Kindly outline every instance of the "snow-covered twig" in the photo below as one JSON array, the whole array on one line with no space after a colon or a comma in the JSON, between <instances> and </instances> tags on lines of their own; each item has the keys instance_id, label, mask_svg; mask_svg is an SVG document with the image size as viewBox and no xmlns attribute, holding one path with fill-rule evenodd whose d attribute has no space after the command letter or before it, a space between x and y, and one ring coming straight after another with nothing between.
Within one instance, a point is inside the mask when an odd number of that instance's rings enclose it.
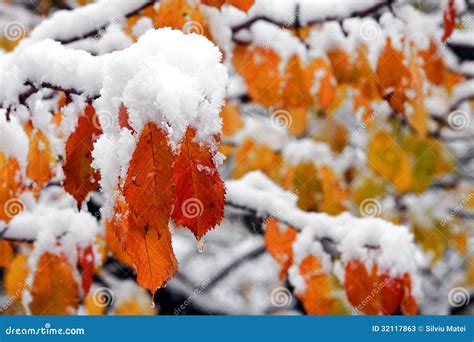
<instances>
[{"instance_id":1,"label":"snow-covered twig","mask_svg":"<svg viewBox=\"0 0 474 342\"><path fill-rule=\"evenodd\" d=\"M253 11L257 13L262 12L262 14L255 14L243 22L232 27L231 29L233 34L235 34L244 29L249 29L256 21L265 21L274 24L283 28L290 28L298 26L307 26L332 21L340 21L347 18L364 17L373 14L390 5L394 0L385 0L383 1L369 1L371 4L362 9L351 10L349 4L345 3L343 7L346 10L339 14L333 15L322 15L311 10L311 3L307 2L303 3L297 3L295 7L295 11L293 15L289 20L281 21L263 13L265 11L257 9ZM308 18L301 19L300 13L304 13ZM338 4L331 4L336 9Z\"/></svg>"}]
</instances>

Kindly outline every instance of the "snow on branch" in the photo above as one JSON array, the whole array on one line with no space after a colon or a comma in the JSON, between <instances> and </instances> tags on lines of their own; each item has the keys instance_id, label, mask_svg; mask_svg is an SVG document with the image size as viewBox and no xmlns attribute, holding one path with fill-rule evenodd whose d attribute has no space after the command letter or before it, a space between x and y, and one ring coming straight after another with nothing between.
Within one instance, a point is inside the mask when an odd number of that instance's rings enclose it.
<instances>
[{"instance_id":1,"label":"snow on branch","mask_svg":"<svg viewBox=\"0 0 474 342\"><path fill-rule=\"evenodd\" d=\"M273 2L257 1L248 14L248 18L242 22L232 27L232 33L236 33L244 29L249 29L256 21L265 21L285 28L318 24L330 21L339 21L346 18L363 17L376 13L383 8L388 6L394 1L388 0L367 0L354 2L340 1L322 2L293 0L277 6Z\"/></svg>"},{"instance_id":2,"label":"snow on branch","mask_svg":"<svg viewBox=\"0 0 474 342\"><path fill-rule=\"evenodd\" d=\"M37 41L48 38L67 44L82 39L94 36L114 21L121 21L122 19L136 14L148 6L158 1L155 0L135 0L131 1L121 0L101 0L70 11L64 10L55 12L51 17L45 20L32 31L30 37L33 40Z\"/></svg>"},{"instance_id":3,"label":"snow on branch","mask_svg":"<svg viewBox=\"0 0 474 342\"><path fill-rule=\"evenodd\" d=\"M366 259L368 250L375 251L378 264L381 269L388 270L395 275L401 275L406 272L413 274L415 269L414 258L416 248L411 234L407 227L395 225L387 221L377 218L361 218L355 217L348 213L344 213L338 216L331 216L324 213L307 213L296 206L297 196L280 188L260 172L258 171L247 174L241 179L226 182L227 190L226 204L230 207L252 213L262 218L271 217L296 229L301 231L294 247L296 260L300 259L311 250L314 241L329 241L336 246L337 253L341 255L344 262L355 258Z\"/></svg>"},{"instance_id":4,"label":"snow on branch","mask_svg":"<svg viewBox=\"0 0 474 342\"><path fill-rule=\"evenodd\" d=\"M83 95L89 99L100 97L95 105L115 118L116 125L109 130L118 129L117 115L121 104L125 105L129 112L131 124L136 132L140 132L144 122L153 121L168 131L175 139L180 140L187 126L192 125L201 133L200 139L220 132L220 122L218 114L224 98L227 79L227 71L221 63L222 56L217 47L200 35L186 35L180 31L168 29L149 30L134 45L124 50L101 56L93 56L85 51L68 49L59 43L48 39L19 47L13 52L0 57L0 102L5 107L18 105L22 96L32 86L38 89L44 87ZM206 128L205 133L200 127Z\"/></svg>"}]
</instances>

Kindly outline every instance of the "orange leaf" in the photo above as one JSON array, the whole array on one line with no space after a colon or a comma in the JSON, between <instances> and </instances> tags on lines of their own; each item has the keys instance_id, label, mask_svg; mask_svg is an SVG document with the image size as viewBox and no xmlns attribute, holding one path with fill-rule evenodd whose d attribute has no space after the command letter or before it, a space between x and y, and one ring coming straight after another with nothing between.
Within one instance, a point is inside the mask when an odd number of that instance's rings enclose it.
<instances>
[{"instance_id":1,"label":"orange leaf","mask_svg":"<svg viewBox=\"0 0 474 342\"><path fill-rule=\"evenodd\" d=\"M37 264L37 268L32 287L31 294L33 299L30 305L31 312L35 315L60 315L73 314L78 307L79 299L79 291L71 269L67 263L58 256L50 253L44 253Z\"/></svg>"},{"instance_id":2,"label":"orange leaf","mask_svg":"<svg viewBox=\"0 0 474 342\"><path fill-rule=\"evenodd\" d=\"M281 98L281 86L280 84L281 78L278 67L280 62L280 58L276 52L269 48L258 46L255 48L247 51L244 59L246 62L242 75L247 83L249 96L255 101L267 107L278 103Z\"/></svg>"},{"instance_id":3,"label":"orange leaf","mask_svg":"<svg viewBox=\"0 0 474 342\"><path fill-rule=\"evenodd\" d=\"M267 225L265 232L265 241L266 249L275 260L279 263L281 267L279 276L282 281L285 277L286 273L293 262L293 256L292 245L296 238L297 233L295 229L291 227L286 227L286 230L282 228L280 224L273 218L268 218Z\"/></svg>"},{"instance_id":4,"label":"orange leaf","mask_svg":"<svg viewBox=\"0 0 474 342\"><path fill-rule=\"evenodd\" d=\"M419 51L419 55L424 59L423 67L427 78L431 82L437 85L441 85L445 81L448 76L447 73L447 69L441 54L437 47L435 42L431 41L428 50Z\"/></svg>"},{"instance_id":5,"label":"orange leaf","mask_svg":"<svg viewBox=\"0 0 474 342\"><path fill-rule=\"evenodd\" d=\"M42 131L38 130L30 136L30 143L28 155L28 165L26 171L27 177L35 182L34 191L37 193L49 182L54 175L54 166L56 163L56 159L53 154L49 141Z\"/></svg>"},{"instance_id":6,"label":"orange leaf","mask_svg":"<svg viewBox=\"0 0 474 342\"><path fill-rule=\"evenodd\" d=\"M304 107L306 108L310 106L312 101L310 92L312 77L310 68L305 68L302 64L298 55L293 55L288 62L285 69L283 95L283 107Z\"/></svg>"},{"instance_id":7,"label":"orange leaf","mask_svg":"<svg viewBox=\"0 0 474 342\"><path fill-rule=\"evenodd\" d=\"M186 22L186 14L188 14L189 6L185 0L162 0L155 18L155 27L161 28L164 27L170 27L176 29L182 29Z\"/></svg>"},{"instance_id":8,"label":"orange leaf","mask_svg":"<svg viewBox=\"0 0 474 342\"><path fill-rule=\"evenodd\" d=\"M219 9L226 3L226 0L201 0L201 3L205 5L215 7Z\"/></svg>"},{"instance_id":9,"label":"orange leaf","mask_svg":"<svg viewBox=\"0 0 474 342\"><path fill-rule=\"evenodd\" d=\"M454 30L455 26L456 16L455 0L449 0L448 5L445 10L443 17L444 25L444 32L442 37L442 41L444 42L449 39L449 38Z\"/></svg>"},{"instance_id":10,"label":"orange leaf","mask_svg":"<svg viewBox=\"0 0 474 342\"><path fill-rule=\"evenodd\" d=\"M320 261L313 255L309 255L300 263L300 274L305 278L307 286L305 292L297 295L303 304L306 313L313 315L326 315L330 313L334 305L334 299L331 295L331 289L327 275L323 271Z\"/></svg>"},{"instance_id":11,"label":"orange leaf","mask_svg":"<svg viewBox=\"0 0 474 342\"><path fill-rule=\"evenodd\" d=\"M92 191L98 189L99 185L100 174L91 166L92 160L92 156L93 144L96 139L102 132L100 128L96 127L97 123L95 119L95 110L91 105L87 105L85 109L84 114L79 117L77 126L75 130L69 137L66 143L66 156L65 161L62 167L65 175L64 182L64 189L74 197L79 208L80 208L87 195Z\"/></svg>"},{"instance_id":12,"label":"orange leaf","mask_svg":"<svg viewBox=\"0 0 474 342\"><path fill-rule=\"evenodd\" d=\"M311 79L310 82L314 84L318 89L316 94L318 98L319 105L326 108L331 104L335 96L336 88L336 81L331 68L322 58L316 58L309 64L308 68Z\"/></svg>"},{"instance_id":13,"label":"orange leaf","mask_svg":"<svg viewBox=\"0 0 474 342\"><path fill-rule=\"evenodd\" d=\"M351 82L352 78L352 67L351 62L347 53L343 49L335 48L328 51L327 55L330 61L336 80L340 83Z\"/></svg>"},{"instance_id":14,"label":"orange leaf","mask_svg":"<svg viewBox=\"0 0 474 342\"><path fill-rule=\"evenodd\" d=\"M244 126L243 122L239 114L238 105L227 104L221 111L220 115L222 119L222 132L224 136L231 136Z\"/></svg>"},{"instance_id":15,"label":"orange leaf","mask_svg":"<svg viewBox=\"0 0 474 342\"><path fill-rule=\"evenodd\" d=\"M119 239L120 234L116 231L122 229L117 225L121 224L113 220L107 220L105 223L105 227L106 231L105 233L106 245L108 250L117 260L126 265L131 265L132 261L126 252ZM122 219L126 222L128 220Z\"/></svg>"},{"instance_id":16,"label":"orange leaf","mask_svg":"<svg viewBox=\"0 0 474 342\"><path fill-rule=\"evenodd\" d=\"M11 157L7 159L4 154L0 151L0 219L8 223L13 217L23 211L23 203L18 198L24 187L22 181L19 164L17 160Z\"/></svg>"},{"instance_id":17,"label":"orange leaf","mask_svg":"<svg viewBox=\"0 0 474 342\"><path fill-rule=\"evenodd\" d=\"M409 71L403 63L404 57L403 52L397 50L392 47L391 39L389 38L386 45L379 58L376 72L378 81L382 91L383 96L387 95L390 91L401 86L403 79L409 79L410 75Z\"/></svg>"},{"instance_id":18,"label":"orange leaf","mask_svg":"<svg viewBox=\"0 0 474 342\"><path fill-rule=\"evenodd\" d=\"M204 147L193 141L196 133L193 128L188 128L186 135L180 147L179 153L173 165L173 182L177 191L176 194L176 200L172 216L176 223L185 226L191 230L198 240L199 240L211 229L221 222L223 217L225 188L212 159L212 155L208 148Z\"/></svg>"},{"instance_id":19,"label":"orange leaf","mask_svg":"<svg viewBox=\"0 0 474 342\"><path fill-rule=\"evenodd\" d=\"M173 155L166 136L165 132L152 123L148 123L144 127L129 165L128 173L123 192L129 208L128 219L128 228L123 239L123 244L136 267L139 284L147 288L153 293L167 282L175 273L177 269L177 262L171 246L171 237L168 227L168 222L171 214L174 197L172 181L172 171Z\"/></svg>"},{"instance_id":20,"label":"orange leaf","mask_svg":"<svg viewBox=\"0 0 474 342\"><path fill-rule=\"evenodd\" d=\"M373 276L369 274L363 262L359 260L352 260L347 263L345 272L345 281L344 283L347 297L349 301L353 306L367 314L378 314L380 311L380 301L375 297L379 294L374 292L374 280Z\"/></svg>"},{"instance_id":21,"label":"orange leaf","mask_svg":"<svg viewBox=\"0 0 474 342\"><path fill-rule=\"evenodd\" d=\"M13 258L13 249L10 243L10 242L4 240L0 240L0 267L5 268L10 264Z\"/></svg>"},{"instance_id":22,"label":"orange leaf","mask_svg":"<svg viewBox=\"0 0 474 342\"><path fill-rule=\"evenodd\" d=\"M227 0L227 3L245 12L249 12L248 11L252 6L253 5L255 0Z\"/></svg>"}]
</instances>

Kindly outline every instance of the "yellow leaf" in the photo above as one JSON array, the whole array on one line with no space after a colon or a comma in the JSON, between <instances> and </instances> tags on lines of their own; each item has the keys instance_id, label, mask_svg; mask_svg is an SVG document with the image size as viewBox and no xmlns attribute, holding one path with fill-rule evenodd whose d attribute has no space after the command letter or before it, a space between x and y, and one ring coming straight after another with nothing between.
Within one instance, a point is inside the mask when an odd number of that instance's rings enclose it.
<instances>
[{"instance_id":1,"label":"yellow leaf","mask_svg":"<svg viewBox=\"0 0 474 342\"><path fill-rule=\"evenodd\" d=\"M293 188L295 193L298 194L298 207L306 211L318 211L320 203L322 199L322 185L317 174L317 170L313 162L310 161L299 164L295 166L292 173L293 175Z\"/></svg>"},{"instance_id":2,"label":"yellow leaf","mask_svg":"<svg viewBox=\"0 0 474 342\"><path fill-rule=\"evenodd\" d=\"M29 273L29 269L27 263L27 256L22 253L18 253L13 259L10 264L7 268L5 276L4 281L5 290L11 298L15 298L16 300L20 300L23 292L29 287L25 285L25 281Z\"/></svg>"},{"instance_id":3,"label":"yellow leaf","mask_svg":"<svg viewBox=\"0 0 474 342\"><path fill-rule=\"evenodd\" d=\"M28 165L26 171L27 177L35 182L33 190L36 194L49 182L54 175L54 167L56 163L56 159L53 154L49 141L42 131L38 130L30 135L30 143L28 155Z\"/></svg>"},{"instance_id":4,"label":"yellow leaf","mask_svg":"<svg viewBox=\"0 0 474 342\"><path fill-rule=\"evenodd\" d=\"M232 173L232 178L239 178L251 171L260 170L277 183L282 184L285 176L284 162L282 156L275 152L265 144L256 144L251 138L247 138L236 152L235 157L235 167Z\"/></svg>"},{"instance_id":5,"label":"yellow leaf","mask_svg":"<svg viewBox=\"0 0 474 342\"><path fill-rule=\"evenodd\" d=\"M412 183L412 172L408 157L404 151L400 148L388 132L381 131L373 137L368 146L368 163L370 168L382 176L394 186L399 192L407 191Z\"/></svg>"}]
</instances>

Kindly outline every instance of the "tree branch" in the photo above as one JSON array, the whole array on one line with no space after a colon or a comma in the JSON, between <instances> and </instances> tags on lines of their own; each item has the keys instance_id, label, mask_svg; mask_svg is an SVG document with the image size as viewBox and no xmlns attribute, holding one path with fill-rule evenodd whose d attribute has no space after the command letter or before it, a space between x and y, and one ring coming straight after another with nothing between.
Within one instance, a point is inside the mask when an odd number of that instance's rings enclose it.
<instances>
[{"instance_id":1,"label":"tree branch","mask_svg":"<svg viewBox=\"0 0 474 342\"><path fill-rule=\"evenodd\" d=\"M363 10L351 12L348 16L342 18L339 16L329 16L322 18L316 18L307 22L304 26L309 26L317 24L321 24L325 22L334 21L340 21L347 18L364 17L373 14L386 7L392 4L393 0L387 0L383 2L378 3ZM291 24L287 21L288 22L283 22L275 20L265 15L259 15L248 19L240 24L236 25L231 28L233 35L240 31L244 29L249 29L255 22L260 21L265 21L281 27L282 28L293 28L298 26L301 27L301 24L298 18L299 13L294 13L295 22Z\"/></svg>"}]
</instances>

